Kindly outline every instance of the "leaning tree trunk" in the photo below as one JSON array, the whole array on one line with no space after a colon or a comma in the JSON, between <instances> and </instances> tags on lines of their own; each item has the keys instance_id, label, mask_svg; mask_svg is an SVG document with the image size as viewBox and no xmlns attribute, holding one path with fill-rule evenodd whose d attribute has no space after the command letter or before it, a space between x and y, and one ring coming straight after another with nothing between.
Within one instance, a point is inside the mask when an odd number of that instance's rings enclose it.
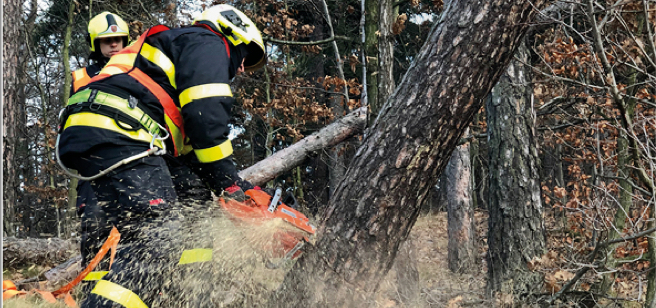
<instances>
[{"instance_id":1,"label":"leaning tree trunk","mask_svg":"<svg viewBox=\"0 0 656 308\"><path fill-rule=\"evenodd\" d=\"M469 143L458 146L452 155L445 171L447 181L446 185L447 203L448 229L448 252L447 256L449 269L454 272L461 273L471 273L476 270L477 258L476 236L474 220L474 212L472 195L471 166L470 158Z\"/></svg>"},{"instance_id":2,"label":"leaning tree trunk","mask_svg":"<svg viewBox=\"0 0 656 308\"><path fill-rule=\"evenodd\" d=\"M3 234L10 235L15 235L17 194L18 172L19 166L14 163L16 160L15 153L18 143L17 133L18 129L18 115L20 114L18 85L18 64L19 48L21 40L19 28L21 24L21 5L22 1L16 0L5 0L3 3L3 38L4 42L3 47L3 57L4 61L3 78L3 87L4 91L3 100L3 147L4 197Z\"/></svg>"},{"instance_id":3,"label":"leaning tree trunk","mask_svg":"<svg viewBox=\"0 0 656 308\"><path fill-rule=\"evenodd\" d=\"M350 165L345 178L337 188L318 231L316 245L299 259L269 303L281 307L344 307L359 305L375 292L394 261L398 247L405 240L419 213L420 205L446 165L462 134L512 57L528 26L533 7L542 3L517 0L483 1L459 0L450 2L394 94L386 102Z\"/></svg>"},{"instance_id":4,"label":"leaning tree trunk","mask_svg":"<svg viewBox=\"0 0 656 308\"><path fill-rule=\"evenodd\" d=\"M369 95L370 117L371 123L375 120L381 107L393 93L395 89L395 81L393 77L394 67L394 46L395 38L392 29L395 20L398 13L398 7L393 0L380 0L378 3L370 6L375 7L377 14L377 30L374 31L377 38L376 58L376 69L375 74L371 74L372 78L376 80L376 84L369 87L375 89L367 94ZM415 306L420 295L419 274L417 267L416 246L409 237L405 242L403 242L397 252L398 256L394 262L393 267L396 273L396 284L398 296L401 302L407 306Z\"/></svg>"},{"instance_id":5,"label":"leaning tree trunk","mask_svg":"<svg viewBox=\"0 0 656 308\"><path fill-rule=\"evenodd\" d=\"M533 108L532 88L525 85L530 84L529 69L519 61L513 61L499 83L492 91L491 98L486 105L488 125L489 167L490 175L488 253L488 287L492 293L511 295L520 302L527 296L538 293L542 285L542 274L528 270L527 263L545 252L545 231L543 222L538 163L538 155L534 137L535 116ZM528 49L522 44L516 54L525 64L528 57Z\"/></svg>"}]
</instances>

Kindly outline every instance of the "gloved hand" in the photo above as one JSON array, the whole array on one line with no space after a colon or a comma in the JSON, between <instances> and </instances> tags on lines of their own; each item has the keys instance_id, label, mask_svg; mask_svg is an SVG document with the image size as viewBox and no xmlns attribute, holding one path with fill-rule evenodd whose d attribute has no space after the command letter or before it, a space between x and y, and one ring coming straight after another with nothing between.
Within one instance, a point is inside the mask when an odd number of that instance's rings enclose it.
<instances>
[{"instance_id":1,"label":"gloved hand","mask_svg":"<svg viewBox=\"0 0 656 308\"><path fill-rule=\"evenodd\" d=\"M222 196L226 198L236 200L234 201L242 202L246 200L246 196L244 192L238 185L234 184L233 185L225 189L224 189Z\"/></svg>"},{"instance_id":2,"label":"gloved hand","mask_svg":"<svg viewBox=\"0 0 656 308\"><path fill-rule=\"evenodd\" d=\"M234 184L229 187L224 189L224 191L222 195L226 198L232 199L241 202L245 201L247 198L245 191L252 189L260 190L260 187L254 186L249 182L242 179L238 179Z\"/></svg>"}]
</instances>

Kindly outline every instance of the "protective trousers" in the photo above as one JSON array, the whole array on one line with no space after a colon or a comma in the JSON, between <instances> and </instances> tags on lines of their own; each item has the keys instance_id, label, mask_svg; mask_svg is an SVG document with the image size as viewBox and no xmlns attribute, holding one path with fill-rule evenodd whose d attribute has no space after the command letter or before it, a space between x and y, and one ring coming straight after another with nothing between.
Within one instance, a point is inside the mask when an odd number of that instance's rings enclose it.
<instances>
[{"instance_id":1,"label":"protective trousers","mask_svg":"<svg viewBox=\"0 0 656 308\"><path fill-rule=\"evenodd\" d=\"M148 157L93 181L90 183L98 202L95 206L87 198L87 204L83 208L83 233L87 234L84 250L95 252L99 244L105 239L111 226L116 226L121 234L121 238L115 261L110 271L97 282L82 307L210 307L209 294L197 294L190 300L183 298L193 292L184 289L192 285L180 283L191 273L188 269L211 265L211 249L198 249L196 241L189 241L184 238L185 221L184 210L176 201L176 195L169 170L162 157ZM107 167L109 160L99 152L82 158L79 171L83 175L87 176Z\"/></svg>"}]
</instances>

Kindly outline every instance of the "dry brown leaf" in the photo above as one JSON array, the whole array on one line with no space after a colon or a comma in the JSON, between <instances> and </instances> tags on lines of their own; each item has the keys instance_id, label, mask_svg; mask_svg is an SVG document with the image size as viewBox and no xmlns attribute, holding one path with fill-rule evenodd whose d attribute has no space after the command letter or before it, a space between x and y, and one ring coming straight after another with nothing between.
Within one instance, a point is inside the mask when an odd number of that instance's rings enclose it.
<instances>
[{"instance_id":1,"label":"dry brown leaf","mask_svg":"<svg viewBox=\"0 0 656 308\"><path fill-rule=\"evenodd\" d=\"M453 298L448 301L447 307L450 308L457 308L461 307L460 303L461 303L463 299L462 296L456 296L458 297Z\"/></svg>"}]
</instances>

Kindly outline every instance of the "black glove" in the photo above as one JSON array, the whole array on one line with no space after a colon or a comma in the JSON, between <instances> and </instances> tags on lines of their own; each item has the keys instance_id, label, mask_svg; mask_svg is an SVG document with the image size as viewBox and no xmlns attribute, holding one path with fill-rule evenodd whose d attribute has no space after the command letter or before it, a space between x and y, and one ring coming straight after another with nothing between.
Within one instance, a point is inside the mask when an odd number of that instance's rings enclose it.
<instances>
[{"instance_id":1,"label":"black glove","mask_svg":"<svg viewBox=\"0 0 656 308\"><path fill-rule=\"evenodd\" d=\"M233 199L237 201L242 202L246 200L246 196L244 192L251 189L259 189L259 187L255 187L249 182L242 179L239 179L232 185L224 189L223 196L227 198Z\"/></svg>"}]
</instances>

